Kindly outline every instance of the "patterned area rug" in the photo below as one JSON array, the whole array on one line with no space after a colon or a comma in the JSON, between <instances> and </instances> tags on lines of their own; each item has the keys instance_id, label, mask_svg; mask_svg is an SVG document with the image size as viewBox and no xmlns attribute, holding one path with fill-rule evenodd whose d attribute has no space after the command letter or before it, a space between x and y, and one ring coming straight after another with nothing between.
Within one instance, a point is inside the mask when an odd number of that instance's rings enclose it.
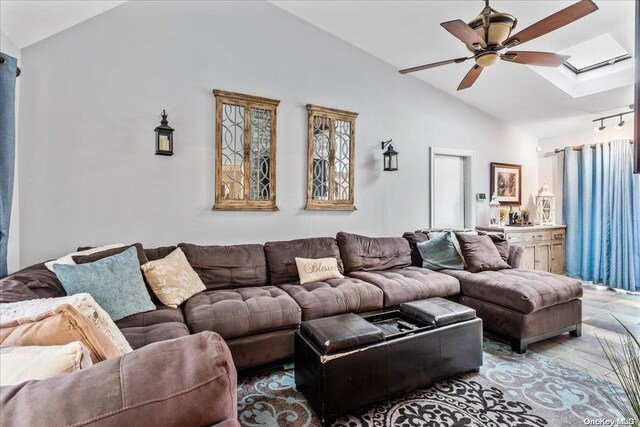
<instances>
[{"instance_id":1,"label":"patterned area rug","mask_svg":"<svg viewBox=\"0 0 640 427\"><path fill-rule=\"evenodd\" d=\"M541 355L531 352L524 355L513 353L508 345L484 338L484 364L479 373L471 373L439 382L429 387L411 392L395 399L378 404L359 414L354 414L337 420L334 426L341 427L377 426L458 426L481 427L504 426L583 426L585 419L614 419L620 416L604 396L612 392L609 384L591 377L585 373L567 368ZM256 376L238 379L239 422L244 426L321 426L318 420L302 394L296 391L293 371L278 370Z\"/></svg>"}]
</instances>

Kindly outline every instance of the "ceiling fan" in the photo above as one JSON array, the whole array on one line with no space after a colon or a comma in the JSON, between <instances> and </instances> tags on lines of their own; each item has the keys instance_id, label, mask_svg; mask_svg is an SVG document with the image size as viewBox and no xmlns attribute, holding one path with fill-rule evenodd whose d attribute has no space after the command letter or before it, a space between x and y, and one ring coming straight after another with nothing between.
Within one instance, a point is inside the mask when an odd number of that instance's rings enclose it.
<instances>
[{"instance_id":1,"label":"ceiling fan","mask_svg":"<svg viewBox=\"0 0 640 427\"><path fill-rule=\"evenodd\" d=\"M555 67L561 66L570 56L544 52L522 51L508 51L502 54L498 51L507 48L511 48L551 32L569 24L597 10L597 5L591 0L582 0L545 18L515 34L511 35L512 30L516 27L517 19L510 14L498 12L489 6L489 0L485 0L485 6L480 14L468 24L460 19L441 23L444 28L464 43L474 56L456 58L400 70L401 75L453 63L461 63L471 59L475 59L475 64L462 80L457 90L461 90L471 87L476 81L483 69L496 63L498 59L521 64Z\"/></svg>"}]
</instances>

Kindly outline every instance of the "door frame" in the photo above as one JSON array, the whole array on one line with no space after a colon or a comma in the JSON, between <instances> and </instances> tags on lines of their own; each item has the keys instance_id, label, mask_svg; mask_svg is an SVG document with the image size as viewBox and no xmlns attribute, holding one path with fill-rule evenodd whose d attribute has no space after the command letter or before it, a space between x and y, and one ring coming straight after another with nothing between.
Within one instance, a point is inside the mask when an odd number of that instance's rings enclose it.
<instances>
[{"instance_id":1,"label":"door frame","mask_svg":"<svg viewBox=\"0 0 640 427\"><path fill-rule=\"evenodd\" d=\"M476 209L474 197L474 184L473 179L475 167L475 151L468 150L434 147L430 146L430 182L429 186L430 192L430 218L429 220L430 228L434 228L435 208L434 200L435 178L435 156L447 156L462 157L464 164L464 198L465 202L464 223L465 228L470 229L474 229L476 222Z\"/></svg>"}]
</instances>

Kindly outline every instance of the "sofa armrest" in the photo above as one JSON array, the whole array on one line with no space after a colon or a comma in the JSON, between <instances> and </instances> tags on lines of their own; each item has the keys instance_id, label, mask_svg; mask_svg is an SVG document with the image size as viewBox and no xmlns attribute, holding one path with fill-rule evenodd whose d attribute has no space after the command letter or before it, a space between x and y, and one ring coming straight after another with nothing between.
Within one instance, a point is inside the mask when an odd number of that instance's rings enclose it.
<instances>
[{"instance_id":1,"label":"sofa armrest","mask_svg":"<svg viewBox=\"0 0 640 427\"><path fill-rule=\"evenodd\" d=\"M0 387L0 403L3 425L40 425L44 422L49 426L80 426L88 424L101 426L130 425L155 427L160 426L189 426L232 425L237 418L237 381L236 372L229 349L220 336L212 332L204 332L195 335L154 343L120 357L104 361L84 370L40 381L30 381L13 386Z\"/></svg>"},{"instance_id":2,"label":"sofa armrest","mask_svg":"<svg viewBox=\"0 0 640 427\"><path fill-rule=\"evenodd\" d=\"M524 251L522 247L511 245L509 247L509 254L507 262L512 268L520 268L523 254Z\"/></svg>"}]
</instances>

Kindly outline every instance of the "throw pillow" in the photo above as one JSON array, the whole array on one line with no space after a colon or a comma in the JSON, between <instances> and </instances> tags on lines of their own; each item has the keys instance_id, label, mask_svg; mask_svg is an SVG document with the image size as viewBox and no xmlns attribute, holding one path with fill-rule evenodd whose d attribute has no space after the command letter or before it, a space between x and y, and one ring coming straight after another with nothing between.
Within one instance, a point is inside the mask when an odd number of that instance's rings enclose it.
<instances>
[{"instance_id":1,"label":"throw pillow","mask_svg":"<svg viewBox=\"0 0 640 427\"><path fill-rule=\"evenodd\" d=\"M322 281L328 279L345 278L339 271L337 260L336 258L327 258L311 259L294 257L296 264L300 281L300 284Z\"/></svg>"},{"instance_id":2,"label":"throw pillow","mask_svg":"<svg viewBox=\"0 0 640 427\"><path fill-rule=\"evenodd\" d=\"M126 246L122 244L112 244L99 247L89 249L68 254L62 257L55 260L49 261L45 263L46 268L53 272L53 264L60 264L71 265L75 264L72 256L81 255L87 255L100 252L102 251L120 247Z\"/></svg>"},{"instance_id":3,"label":"throw pillow","mask_svg":"<svg viewBox=\"0 0 640 427\"><path fill-rule=\"evenodd\" d=\"M116 321L134 314L155 310L156 306L152 302L144 284L135 247L131 247L122 253L87 264L71 265L54 264L54 271L68 295L72 295L80 293L89 293L100 306L108 313L112 320Z\"/></svg>"},{"instance_id":4,"label":"throw pillow","mask_svg":"<svg viewBox=\"0 0 640 427\"><path fill-rule=\"evenodd\" d=\"M80 255L73 255L72 258L75 264L82 264L91 263L107 257L119 254L132 247L136 247L136 252L140 266L146 263L149 261L146 255L143 247L141 243L135 243L135 244L109 249L94 253L90 254Z\"/></svg>"},{"instance_id":5,"label":"throw pillow","mask_svg":"<svg viewBox=\"0 0 640 427\"><path fill-rule=\"evenodd\" d=\"M60 346L32 346L0 347L0 386L13 385L32 380L41 380L63 374L77 371L93 365L87 348L80 341L76 341Z\"/></svg>"},{"instance_id":6,"label":"throw pillow","mask_svg":"<svg viewBox=\"0 0 640 427\"><path fill-rule=\"evenodd\" d=\"M132 348L116 325L105 311L98 305L90 294L86 293L81 293L76 295L54 298L36 299L13 303L5 304L0 304L0 325L24 318L28 318L36 316L42 313L50 311L63 304L69 304L75 308L90 321L123 353L131 352Z\"/></svg>"},{"instance_id":7,"label":"throw pillow","mask_svg":"<svg viewBox=\"0 0 640 427\"><path fill-rule=\"evenodd\" d=\"M490 237L499 253L501 257L505 262L508 261L510 249L509 243L506 239L503 234L488 233L487 235Z\"/></svg>"},{"instance_id":8,"label":"throw pillow","mask_svg":"<svg viewBox=\"0 0 640 427\"><path fill-rule=\"evenodd\" d=\"M123 354L105 335L96 328L94 324L90 321L76 309L70 305L65 304L33 317L20 319L0 325L0 346L36 346L65 345L74 341L79 341L86 346L89 351L92 361L96 363L113 357L117 357Z\"/></svg>"},{"instance_id":9,"label":"throw pillow","mask_svg":"<svg viewBox=\"0 0 640 427\"><path fill-rule=\"evenodd\" d=\"M502 258L498 250L489 236L472 235L461 233L455 233L461 248L467 270L471 272L477 272L489 270L498 270L511 268Z\"/></svg>"},{"instance_id":10,"label":"throw pillow","mask_svg":"<svg viewBox=\"0 0 640 427\"><path fill-rule=\"evenodd\" d=\"M417 247L423 260L422 267L433 270L450 269L456 269L460 270L464 269L464 263L457 250L454 243L454 235L450 232L445 232L431 239L417 244Z\"/></svg>"},{"instance_id":11,"label":"throw pillow","mask_svg":"<svg viewBox=\"0 0 640 427\"><path fill-rule=\"evenodd\" d=\"M155 294L163 304L175 308L195 294L206 290L205 286L200 278L190 265L181 249L177 249L164 258L157 260L145 263L141 268L146 279Z\"/></svg>"}]
</instances>

